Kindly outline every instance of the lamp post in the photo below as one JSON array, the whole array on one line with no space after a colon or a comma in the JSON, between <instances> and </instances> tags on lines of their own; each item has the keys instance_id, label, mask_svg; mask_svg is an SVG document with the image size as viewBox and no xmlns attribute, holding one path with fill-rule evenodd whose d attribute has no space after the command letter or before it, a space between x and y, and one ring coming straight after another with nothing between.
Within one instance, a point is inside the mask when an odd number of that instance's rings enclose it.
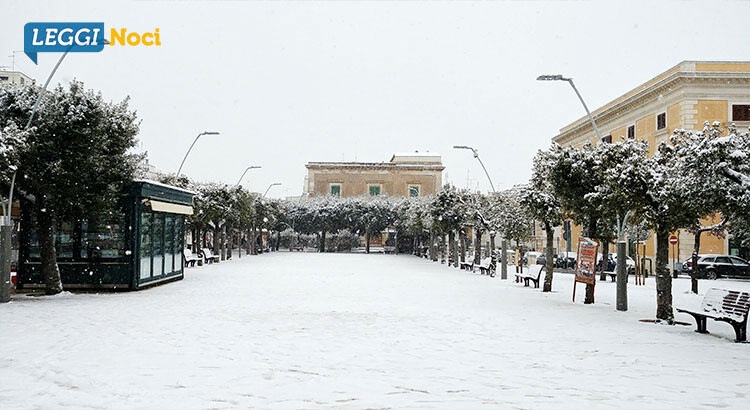
<instances>
[{"instance_id":1,"label":"lamp post","mask_svg":"<svg viewBox=\"0 0 750 410\"><path fill-rule=\"evenodd\" d=\"M478 160L484 171L487 177L489 182L492 189L492 194L496 193L496 191L489 174L480 158L478 154L478 150L469 146L457 145L452 148L457 149L467 149L472 151L474 157ZM501 279L507 279L507 267L506 263L507 259L507 245L504 237L501 243L502 248L501 253ZM490 243L492 251L494 251L494 234L490 232Z\"/></svg>"},{"instance_id":2,"label":"lamp post","mask_svg":"<svg viewBox=\"0 0 750 410\"><path fill-rule=\"evenodd\" d=\"M479 162L483 169L487 177L493 192L494 193L496 192L495 189L494 185L486 168L483 163L479 157L478 152L478 150L474 148L469 146L460 145L456 145L452 148L457 149L464 149L471 150L473 154L474 158L476 158Z\"/></svg>"},{"instance_id":3,"label":"lamp post","mask_svg":"<svg viewBox=\"0 0 750 410\"><path fill-rule=\"evenodd\" d=\"M263 197L265 197L267 193L268 193L271 188L271 187L276 186L282 185L281 183L277 182L269 185L265 192L264 191Z\"/></svg>"},{"instance_id":4,"label":"lamp post","mask_svg":"<svg viewBox=\"0 0 750 410\"><path fill-rule=\"evenodd\" d=\"M561 76L563 75L541 75L537 77L537 81L567 81L573 89L581 102L588 116L591 123L596 134L598 139L601 140L601 136L593 117L590 112L588 108L581 95L575 86L573 82L572 78L568 78Z\"/></svg>"},{"instance_id":5,"label":"lamp post","mask_svg":"<svg viewBox=\"0 0 750 410\"><path fill-rule=\"evenodd\" d=\"M262 167L260 166L248 166L244 171L238 180L235 186L239 186L242 180L248 171L252 169L258 169Z\"/></svg>"},{"instance_id":6,"label":"lamp post","mask_svg":"<svg viewBox=\"0 0 750 410\"><path fill-rule=\"evenodd\" d=\"M219 135L219 132L211 131L205 131L198 134L186 153L179 167L176 175L176 179L179 178L181 171L186 160L193 147L201 136L206 135Z\"/></svg>"}]
</instances>

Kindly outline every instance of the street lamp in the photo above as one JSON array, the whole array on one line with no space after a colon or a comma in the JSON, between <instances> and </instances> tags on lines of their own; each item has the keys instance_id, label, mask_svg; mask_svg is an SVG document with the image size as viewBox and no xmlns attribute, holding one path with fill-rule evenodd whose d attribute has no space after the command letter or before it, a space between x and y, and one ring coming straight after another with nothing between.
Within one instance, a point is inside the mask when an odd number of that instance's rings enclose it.
<instances>
[{"instance_id":1,"label":"street lamp","mask_svg":"<svg viewBox=\"0 0 750 410\"><path fill-rule=\"evenodd\" d=\"M205 131L198 134L186 153L179 167L176 175L176 179L178 179L182 168L188 155L191 151L193 147L200 137L204 135L219 135L219 132L211 131Z\"/></svg>"},{"instance_id":2,"label":"street lamp","mask_svg":"<svg viewBox=\"0 0 750 410\"><path fill-rule=\"evenodd\" d=\"M237 182L235 186L239 186L242 180L247 172L248 171L252 169L258 169L262 167L260 166L250 166L246 168Z\"/></svg>"},{"instance_id":3,"label":"street lamp","mask_svg":"<svg viewBox=\"0 0 750 410\"><path fill-rule=\"evenodd\" d=\"M271 187L275 186L282 185L281 183L277 182L269 185L265 192L264 191L263 197L265 197L268 192L271 188Z\"/></svg>"},{"instance_id":4,"label":"street lamp","mask_svg":"<svg viewBox=\"0 0 750 410\"><path fill-rule=\"evenodd\" d=\"M460 145L456 145L452 147L455 149L467 149L472 151L473 153L474 158L476 158L479 162L483 169L489 181L493 193L496 193L494 185L486 168L483 163L479 157L478 152L478 150L469 146Z\"/></svg>"},{"instance_id":5,"label":"street lamp","mask_svg":"<svg viewBox=\"0 0 750 410\"><path fill-rule=\"evenodd\" d=\"M601 140L601 136L593 117L590 112L581 95L575 86L573 82L572 78L566 78L561 75L557 74L558 75L541 75L537 77L537 81L567 81L571 86L575 92L582 104L588 116L591 123L596 134L598 139Z\"/></svg>"}]
</instances>

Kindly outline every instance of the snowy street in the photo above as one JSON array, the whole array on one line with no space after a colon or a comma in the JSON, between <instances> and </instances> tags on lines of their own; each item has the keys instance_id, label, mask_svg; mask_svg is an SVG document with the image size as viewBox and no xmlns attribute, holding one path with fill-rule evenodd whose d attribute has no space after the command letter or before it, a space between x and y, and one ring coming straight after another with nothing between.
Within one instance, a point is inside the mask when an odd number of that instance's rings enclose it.
<instances>
[{"instance_id":1,"label":"snowy street","mask_svg":"<svg viewBox=\"0 0 750 410\"><path fill-rule=\"evenodd\" d=\"M508 281L486 277L405 255L324 254L279 252L187 269L185 280L137 292L93 294L69 294L41 298L16 296L13 302L0 307L0 401L6 409L43 408L269 408L273 409L320 408L430 408L453 409L496 408L748 408L750 357L747 344L733 344L734 333L728 324L708 321L709 336L697 334L691 317L677 313L676 318L692 326L666 326L643 323L637 319L653 318L656 306L653 277L642 287L629 286L630 311L622 314L614 310L615 285L611 282L597 283L596 305L583 306L583 286L576 304L571 303L572 275L557 274L551 295ZM674 281L675 306L700 305L701 296L688 295L689 279L683 278ZM750 281L700 281L702 294L711 286L750 290Z\"/></svg>"}]
</instances>

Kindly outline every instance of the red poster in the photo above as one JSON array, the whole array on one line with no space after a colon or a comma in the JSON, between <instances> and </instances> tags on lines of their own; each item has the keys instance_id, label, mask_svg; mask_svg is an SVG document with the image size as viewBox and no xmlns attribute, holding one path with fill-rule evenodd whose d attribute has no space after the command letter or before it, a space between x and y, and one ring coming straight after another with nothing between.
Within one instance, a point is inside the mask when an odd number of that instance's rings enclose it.
<instances>
[{"instance_id":1,"label":"red poster","mask_svg":"<svg viewBox=\"0 0 750 410\"><path fill-rule=\"evenodd\" d=\"M577 257L576 272L576 276L575 280L578 282L593 284L595 283L596 264L598 249L598 243L595 241L588 238L581 237L579 240Z\"/></svg>"}]
</instances>

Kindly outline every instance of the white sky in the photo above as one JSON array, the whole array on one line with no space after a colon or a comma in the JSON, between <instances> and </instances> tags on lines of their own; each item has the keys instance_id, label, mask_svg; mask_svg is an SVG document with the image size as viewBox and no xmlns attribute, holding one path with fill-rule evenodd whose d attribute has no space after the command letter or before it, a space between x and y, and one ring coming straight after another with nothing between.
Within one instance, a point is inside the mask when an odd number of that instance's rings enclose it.
<instances>
[{"instance_id":1,"label":"white sky","mask_svg":"<svg viewBox=\"0 0 750 410\"><path fill-rule=\"evenodd\" d=\"M749 60L750 1L660 2L617 1L393 2L224 2L184 1L91 2L0 0L0 65L11 66L11 51L23 49L23 24L34 21L104 21L106 32L112 27L141 32L160 30L162 47L105 47L104 52L69 54L52 82L83 80L89 88L100 89L107 99L120 100L128 95L142 120L139 150L148 152L150 161L161 170L175 172L188 146L200 130L219 130L222 135L201 138L182 171L198 180L214 180L234 184L247 165L260 165L264 168L248 172L243 185L261 193L273 181L284 185L272 188L269 196L300 195L308 161L386 161L397 151L427 150L443 154L446 179L460 186L490 188L480 167L468 151L451 149L456 143L477 146L498 190L528 180L533 153L547 147L560 128L585 114L567 83L534 81L538 74L559 73L572 77L592 110L684 60ZM43 83L60 54L40 53L37 67L22 53L16 53L16 68Z\"/></svg>"}]
</instances>

